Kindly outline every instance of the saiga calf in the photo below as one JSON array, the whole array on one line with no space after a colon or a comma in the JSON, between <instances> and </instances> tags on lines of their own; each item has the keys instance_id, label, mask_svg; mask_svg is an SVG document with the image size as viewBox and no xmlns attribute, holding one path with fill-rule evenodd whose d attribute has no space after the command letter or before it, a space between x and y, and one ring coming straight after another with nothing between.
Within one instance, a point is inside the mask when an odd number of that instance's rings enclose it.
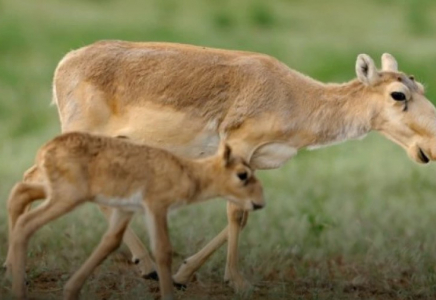
<instances>
[{"instance_id":1,"label":"saiga calf","mask_svg":"<svg viewBox=\"0 0 436 300\"><path fill-rule=\"evenodd\" d=\"M137 211L146 211L148 228L160 283L162 299L173 299L173 285L171 273L171 246L168 234L167 221L168 210L172 207L184 204L189 204L220 196L224 197L246 211L264 207L263 191L260 183L247 163L242 158L231 155L231 149L223 143L217 155L208 158L193 160L179 158L166 151L113 138L92 135L85 133L68 133L55 138L40 149L36 158L34 183L20 182L13 188L8 203L10 236L9 262L8 269L12 274L14 296L22 300L26 295L25 276L26 250L29 239L42 226L87 202L93 202L103 205L114 207L106 234L92 254L77 272L70 278L65 287L65 299L76 299L83 284L92 271L113 251L119 246L133 213ZM28 212L23 211L33 200L47 198L40 206Z\"/></svg>"}]
</instances>

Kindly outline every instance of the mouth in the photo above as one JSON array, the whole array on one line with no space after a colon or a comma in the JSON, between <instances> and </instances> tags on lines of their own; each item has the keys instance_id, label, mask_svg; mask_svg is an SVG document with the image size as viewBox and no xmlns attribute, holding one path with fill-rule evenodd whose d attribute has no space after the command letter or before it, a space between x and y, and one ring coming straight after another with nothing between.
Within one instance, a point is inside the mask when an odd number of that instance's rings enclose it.
<instances>
[{"instance_id":1,"label":"mouth","mask_svg":"<svg viewBox=\"0 0 436 300\"><path fill-rule=\"evenodd\" d=\"M250 201L246 201L242 202L233 197L229 196L225 197L227 200L243 209L245 211L253 211L262 207L257 207L257 205Z\"/></svg>"},{"instance_id":2,"label":"mouth","mask_svg":"<svg viewBox=\"0 0 436 300\"><path fill-rule=\"evenodd\" d=\"M252 206L253 210L257 210L263 208L264 206L265 205L260 205L253 202L252 201Z\"/></svg>"},{"instance_id":3,"label":"mouth","mask_svg":"<svg viewBox=\"0 0 436 300\"><path fill-rule=\"evenodd\" d=\"M419 148L418 155L418 157L422 163L427 164L430 160L426 155L421 148Z\"/></svg>"}]
</instances>

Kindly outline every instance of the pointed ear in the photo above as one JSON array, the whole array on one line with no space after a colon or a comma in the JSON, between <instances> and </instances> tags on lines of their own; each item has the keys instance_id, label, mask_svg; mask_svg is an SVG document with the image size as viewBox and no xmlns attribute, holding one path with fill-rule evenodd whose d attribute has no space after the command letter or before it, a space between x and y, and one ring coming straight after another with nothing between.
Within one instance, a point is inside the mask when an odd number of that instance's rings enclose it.
<instances>
[{"instance_id":1,"label":"pointed ear","mask_svg":"<svg viewBox=\"0 0 436 300\"><path fill-rule=\"evenodd\" d=\"M230 146L226 143L222 143L220 146L219 151L219 158L220 156L223 162L224 166L226 166L230 163L231 157L231 153L232 151Z\"/></svg>"},{"instance_id":2,"label":"pointed ear","mask_svg":"<svg viewBox=\"0 0 436 300\"><path fill-rule=\"evenodd\" d=\"M227 144L225 144L224 147L223 159L225 163L226 166L229 165L231 158L231 153L232 151L229 145Z\"/></svg>"},{"instance_id":3,"label":"pointed ear","mask_svg":"<svg viewBox=\"0 0 436 300\"><path fill-rule=\"evenodd\" d=\"M384 53L382 56L382 70L385 71L398 71L398 64L396 60L392 55L388 53Z\"/></svg>"},{"instance_id":4,"label":"pointed ear","mask_svg":"<svg viewBox=\"0 0 436 300\"><path fill-rule=\"evenodd\" d=\"M356 65L356 74L359 80L363 83L367 85L371 85L375 83L378 79L378 73L372 58L365 54L359 54L357 58Z\"/></svg>"}]
</instances>

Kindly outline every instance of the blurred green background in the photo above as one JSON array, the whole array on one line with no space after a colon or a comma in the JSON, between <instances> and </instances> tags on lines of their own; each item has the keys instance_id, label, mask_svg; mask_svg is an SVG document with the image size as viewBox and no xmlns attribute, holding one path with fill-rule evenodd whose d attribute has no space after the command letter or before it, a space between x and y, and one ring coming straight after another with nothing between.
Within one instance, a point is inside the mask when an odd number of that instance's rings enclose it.
<instances>
[{"instance_id":1,"label":"blurred green background","mask_svg":"<svg viewBox=\"0 0 436 300\"><path fill-rule=\"evenodd\" d=\"M117 39L141 41L168 41L266 53L279 59L291 67L321 81L343 82L354 78L355 58L360 53L368 53L379 65L382 52L389 52L397 58L400 69L425 84L428 98L436 102L436 2L428 0L331 1L275 0L202 1L198 0L131 0L31 1L3 0L0 4L0 197L5 200L0 202L0 261L5 259L7 240L6 197L13 184L32 163L37 148L60 131L56 108L51 106L51 81L56 64L68 51L102 39ZM267 209L252 214L241 240L241 267L246 277L257 286L250 298L258 299L434 299L436 295L436 207L435 166L419 166L410 161L402 149L375 133L365 139L311 152L303 151L282 169L261 172L268 199ZM40 230L29 246L29 274L31 295L39 299L59 299L63 283L85 258L105 230L106 223L95 207L88 205ZM199 249L226 224L225 203L219 200L195 206L183 208L171 215L171 234L176 254L175 263ZM84 287L84 299L153 299L157 292L149 287L154 284L137 278L133 266L122 269L114 258L103 265ZM199 272L198 280L178 297L189 299L239 299L222 282L225 254L224 246ZM0 272L0 300L9 298L9 284ZM145 242L146 238L143 223L137 216L134 226Z\"/></svg>"}]
</instances>

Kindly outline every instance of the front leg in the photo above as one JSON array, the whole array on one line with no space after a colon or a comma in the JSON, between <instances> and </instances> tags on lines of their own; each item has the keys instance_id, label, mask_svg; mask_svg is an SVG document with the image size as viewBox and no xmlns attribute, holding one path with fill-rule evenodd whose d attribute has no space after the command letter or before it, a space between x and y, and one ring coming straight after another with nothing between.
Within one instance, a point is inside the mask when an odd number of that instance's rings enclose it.
<instances>
[{"instance_id":1,"label":"front leg","mask_svg":"<svg viewBox=\"0 0 436 300\"><path fill-rule=\"evenodd\" d=\"M184 261L177 272L173 277L175 283L183 285L186 285L193 276L196 271L204 264L211 255L229 239L227 259L224 280L230 284L236 291L241 292L247 291L251 286L238 271L237 261L238 257L238 244L239 234L242 228L246 225L248 217L248 213L242 210L237 206L227 203L228 226L224 229L211 241L201 250Z\"/></svg>"},{"instance_id":2,"label":"front leg","mask_svg":"<svg viewBox=\"0 0 436 300\"><path fill-rule=\"evenodd\" d=\"M238 268L238 244L240 231L244 228L247 222L248 218L248 212L244 211L238 206L231 203L227 203L228 229L228 245L227 258L224 279L231 286L238 292L246 292L251 288L251 284L243 277Z\"/></svg>"},{"instance_id":3,"label":"front leg","mask_svg":"<svg viewBox=\"0 0 436 300\"><path fill-rule=\"evenodd\" d=\"M185 286L191 279L196 271L206 262L209 257L227 241L228 233L228 226L219 233L219 234L202 249L190 257L184 260L183 264L180 267L177 272L173 277L175 284L181 286Z\"/></svg>"},{"instance_id":4,"label":"front leg","mask_svg":"<svg viewBox=\"0 0 436 300\"><path fill-rule=\"evenodd\" d=\"M124 233L123 241L129 249L132 255L132 260L139 268L140 273L143 278L148 279L158 280L157 272L155 270L154 263L147 250L140 240L129 226ZM107 206L99 205L100 210L102 211L108 221L110 219L113 209Z\"/></svg>"},{"instance_id":5,"label":"front leg","mask_svg":"<svg viewBox=\"0 0 436 300\"><path fill-rule=\"evenodd\" d=\"M161 299L166 300L173 300L174 296L173 283L171 274L172 254L172 249L169 237L167 219L167 212L166 208L160 207L153 207L147 210L147 226L152 246L153 254L155 258L156 262L159 279L159 284L161 296Z\"/></svg>"}]
</instances>

